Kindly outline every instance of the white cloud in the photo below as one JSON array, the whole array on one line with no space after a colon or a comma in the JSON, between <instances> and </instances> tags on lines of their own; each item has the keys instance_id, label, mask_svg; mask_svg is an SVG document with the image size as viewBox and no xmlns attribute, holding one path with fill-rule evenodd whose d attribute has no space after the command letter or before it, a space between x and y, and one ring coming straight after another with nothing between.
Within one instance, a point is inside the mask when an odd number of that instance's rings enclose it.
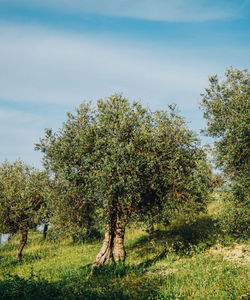
<instances>
[{"instance_id":1,"label":"white cloud","mask_svg":"<svg viewBox=\"0 0 250 300\"><path fill-rule=\"evenodd\" d=\"M31 164L35 164L38 168L41 166L39 162L42 154L33 151L35 142L36 144L39 140L39 136L41 135L41 130L40 126L45 124L40 117L39 119L38 116L16 110L10 109L4 109L0 107L0 139L1 143L0 156L0 162L7 158L8 160L13 161L20 158Z\"/></svg>"},{"instance_id":2,"label":"white cloud","mask_svg":"<svg viewBox=\"0 0 250 300\"><path fill-rule=\"evenodd\" d=\"M194 114L198 125L200 121L197 112L199 94L207 85L207 75L222 72L226 69L223 61L214 60L215 55L210 56L206 54L197 55L192 48L188 49L174 49L143 44L139 44L132 41L114 39L101 36L95 37L82 34L71 34L40 27L19 25L15 25L8 23L0 23L0 138L1 143L0 156L0 162L7 156L11 161L19 157L30 163L35 163L38 167L41 154L33 151L34 145L43 134L43 130L47 127L58 128L65 117L65 113L58 118L58 112L62 110L63 105L70 107L71 112L84 98L89 100L107 96L115 92L122 92L131 99L141 99L152 108L166 108L168 103L175 102L179 105L182 111L190 115ZM2 109L1 100L10 101L25 101L36 102L49 107L52 103L54 110L44 114L23 112L16 109ZM206 52L212 52L208 48ZM246 57L246 53L242 57ZM197 129L201 126L197 125Z\"/></svg>"},{"instance_id":3,"label":"white cloud","mask_svg":"<svg viewBox=\"0 0 250 300\"><path fill-rule=\"evenodd\" d=\"M84 13L95 13L108 16L125 17L157 21L182 22L195 22L225 19L235 17L241 13L241 6L238 0L231 1L199 0L82 0L30 0L22 0L22 5L25 5L52 10L62 11L65 13L75 13L79 14ZM12 0L12 4L20 1ZM7 0L2 0L2 2L7 2Z\"/></svg>"},{"instance_id":4,"label":"white cloud","mask_svg":"<svg viewBox=\"0 0 250 300\"><path fill-rule=\"evenodd\" d=\"M6 157L12 161L20 157L28 163L34 163L38 167L41 154L33 151L34 145L44 134L44 128L51 127L55 129L61 126L61 121L65 119L65 112L59 117L55 107L60 111L63 105L70 106L72 111L84 98L89 100L107 96L115 92L122 92L131 99L141 99L154 108L166 108L167 103L174 102L187 107L196 103L195 95L200 87L204 86L207 76L203 63L185 62L185 58L181 59L175 56L171 50L147 49L146 45L136 45L126 42L120 43L116 40L98 39L82 35L65 34L38 27L10 25L9 23L0 23L0 139L1 143L0 156L0 162ZM50 107L52 103L54 111L45 111L42 115L38 110L34 113L4 107L1 103L1 99L8 101L27 101Z\"/></svg>"},{"instance_id":5,"label":"white cloud","mask_svg":"<svg viewBox=\"0 0 250 300\"><path fill-rule=\"evenodd\" d=\"M183 100L179 100L181 105L190 105L187 101L196 102L195 97L207 83L207 76L218 68L210 61L206 62L183 50L179 53L173 50L165 48L161 50L156 48L147 50L147 45L137 45L124 42L120 44L114 40L96 39L81 35L66 34L59 32L54 32L37 27L12 26L3 22L0 31L0 99L16 99L20 101L33 101L43 103L71 103L76 106L84 99L91 99L107 96L115 92L122 92L130 97L137 98L141 97L146 102L154 101L154 104L164 99L174 102L183 96Z\"/></svg>"}]
</instances>

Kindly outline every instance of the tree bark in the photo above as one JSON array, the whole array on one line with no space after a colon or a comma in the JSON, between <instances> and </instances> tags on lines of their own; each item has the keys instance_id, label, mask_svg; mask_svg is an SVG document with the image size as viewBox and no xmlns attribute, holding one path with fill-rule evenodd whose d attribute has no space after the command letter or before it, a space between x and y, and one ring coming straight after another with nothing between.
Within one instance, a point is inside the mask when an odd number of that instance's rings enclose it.
<instances>
[{"instance_id":1,"label":"tree bark","mask_svg":"<svg viewBox=\"0 0 250 300\"><path fill-rule=\"evenodd\" d=\"M98 267L102 265L107 264L111 262L113 262L112 247L112 245L113 239L111 230L107 230L105 234L105 239L104 237L103 245L95 260L93 264L93 267Z\"/></svg>"},{"instance_id":2,"label":"tree bark","mask_svg":"<svg viewBox=\"0 0 250 300\"><path fill-rule=\"evenodd\" d=\"M92 268L98 267L109 263L113 263L117 264L119 262L125 262L126 254L124 246L124 241L125 229L126 223L120 219L118 215L117 215L113 223L111 223L108 227L107 225L107 230L105 234L105 239L104 237L103 245L94 262Z\"/></svg>"},{"instance_id":3,"label":"tree bark","mask_svg":"<svg viewBox=\"0 0 250 300\"><path fill-rule=\"evenodd\" d=\"M25 230L21 231L21 239L16 255L16 257L19 261L22 257L22 251L25 245L26 245L28 234L28 230Z\"/></svg>"},{"instance_id":4,"label":"tree bark","mask_svg":"<svg viewBox=\"0 0 250 300\"><path fill-rule=\"evenodd\" d=\"M114 238L113 243L113 247L112 251L113 255L113 259L115 263L121 262L125 262L126 254L124 244L125 226L125 224L118 216L117 219L116 225Z\"/></svg>"},{"instance_id":5,"label":"tree bark","mask_svg":"<svg viewBox=\"0 0 250 300\"><path fill-rule=\"evenodd\" d=\"M43 239L46 240L47 232L48 228L48 224L46 223L44 224L43 233Z\"/></svg>"}]
</instances>

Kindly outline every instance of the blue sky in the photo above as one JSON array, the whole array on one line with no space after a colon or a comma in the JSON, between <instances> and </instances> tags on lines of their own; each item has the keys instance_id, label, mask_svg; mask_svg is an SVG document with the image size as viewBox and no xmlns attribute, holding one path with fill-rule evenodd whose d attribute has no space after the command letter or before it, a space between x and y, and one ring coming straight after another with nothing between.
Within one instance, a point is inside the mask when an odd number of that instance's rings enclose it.
<instances>
[{"instance_id":1,"label":"blue sky","mask_svg":"<svg viewBox=\"0 0 250 300\"><path fill-rule=\"evenodd\" d=\"M52 128L56 130L66 118L66 111L73 112L83 99L94 101L120 91L131 100L139 100L152 109L166 109L168 104L176 102L191 128L197 132L206 125L198 106L200 94L208 85L208 76L215 74L222 76L226 68L231 65L235 68L249 68L250 40L250 1L237 0L231 1L193 0L51 0L0 0L0 162L7 158L12 161L19 157L29 163L41 168L41 154L33 150L35 145L44 134L44 128Z\"/></svg>"}]
</instances>

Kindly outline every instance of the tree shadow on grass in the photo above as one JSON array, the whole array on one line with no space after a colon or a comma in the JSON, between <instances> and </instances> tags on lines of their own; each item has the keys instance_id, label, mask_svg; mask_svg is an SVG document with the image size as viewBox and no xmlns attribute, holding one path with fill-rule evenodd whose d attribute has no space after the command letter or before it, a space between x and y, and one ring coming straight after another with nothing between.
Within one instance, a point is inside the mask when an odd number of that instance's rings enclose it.
<instances>
[{"instance_id":1,"label":"tree shadow on grass","mask_svg":"<svg viewBox=\"0 0 250 300\"><path fill-rule=\"evenodd\" d=\"M120 299L158 299L161 294L155 279L143 277L142 269L137 266L126 266L121 264L119 265L108 265L98 269L90 276L91 266L90 264L80 268L73 276L64 276L57 282L50 282L35 275L31 274L29 278L24 278L17 275L6 275L4 280L0 280L0 299L3 300L13 299L83 299L96 300L101 299L105 300Z\"/></svg>"},{"instance_id":2,"label":"tree shadow on grass","mask_svg":"<svg viewBox=\"0 0 250 300\"><path fill-rule=\"evenodd\" d=\"M17 260L14 256L12 257L8 257L2 256L4 257L0 257L0 266L2 270L4 268L15 267L22 264L22 261Z\"/></svg>"},{"instance_id":3,"label":"tree shadow on grass","mask_svg":"<svg viewBox=\"0 0 250 300\"><path fill-rule=\"evenodd\" d=\"M58 289L54 285L49 284L46 280L36 280L33 278L26 279L21 277L17 275L11 275L7 274L4 280L0 280L0 299L6 300L11 299L21 299L19 300L26 299L54 299L58 296L60 296Z\"/></svg>"},{"instance_id":4,"label":"tree shadow on grass","mask_svg":"<svg viewBox=\"0 0 250 300\"><path fill-rule=\"evenodd\" d=\"M35 261L41 260L42 259L46 257L48 255L44 252L45 253L39 252L35 252L33 253L25 253L23 254L22 259L18 260L14 255L12 256L6 256L0 257L0 267L3 268L15 267L19 265L25 264L29 264ZM50 253L50 257L52 257L51 255ZM57 254L53 255L56 256L56 255Z\"/></svg>"},{"instance_id":5,"label":"tree shadow on grass","mask_svg":"<svg viewBox=\"0 0 250 300\"><path fill-rule=\"evenodd\" d=\"M200 218L195 222L191 224L179 222L173 225L169 226L167 230L157 230L151 235L142 237L133 244L128 247L129 250L136 249L137 253L143 256L148 249L157 254L153 258L137 265L108 265L95 270L91 276L91 265L86 265L79 268L72 274L72 272L65 273L57 282L50 282L31 273L29 278L6 274L3 280L0 280L0 298L5 300L12 299L87 299L103 300L122 299L173 299L177 298L182 299L176 295L170 295L169 298L163 297L160 291L160 283L157 277L152 278L145 273L146 269L160 260L164 258L169 251L174 251L179 254L184 253L188 253L190 247L196 247L202 251L215 243L217 239L218 229L210 217L205 216ZM34 260L41 259L40 254L33 256L26 256L27 262ZM10 259L8 264L19 264L21 263ZM163 246L155 249L157 243Z\"/></svg>"},{"instance_id":6,"label":"tree shadow on grass","mask_svg":"<svg viewBox=\"0 0 250 300\"><path fill-rule=\"evenodd\" d=\"M139 257L143 257L151 252L156 254L155 258L149 260L150 264L164 258L168 252L174 252L180 255L184 254L186 255L190 255L198 251L202 251L208 248L213 245L217 242L218 238L221 234L218 227L213 219L209 216L202 216L194 222L188 224L181 220L171 225L165 230L157 230L150 235L146 235L140 238L133 244L128 247L127 246L128 250L136 249L136 253ZM159 251L161 248L161 252L157 255L157 250Z\"/></svg>"}]
</instances>

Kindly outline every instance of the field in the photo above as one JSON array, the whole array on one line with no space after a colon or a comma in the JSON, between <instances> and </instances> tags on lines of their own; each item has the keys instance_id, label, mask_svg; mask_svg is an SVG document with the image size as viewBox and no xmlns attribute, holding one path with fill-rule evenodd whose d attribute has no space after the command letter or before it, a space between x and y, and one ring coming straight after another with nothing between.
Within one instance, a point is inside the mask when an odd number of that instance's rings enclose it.
<instances>
[{"instance_id":1,"label":"field","mask_svg":"<svg viewBox=\"0 0 250 300\"><path fill-rule=\"evenodd\" d=\"M211 203L207 214L201 215L194 224L186 224L180 219L165 228L159 228L151 235L141 228L132 227L127 229L126 240L127 261L125 265L107 265L91 273L91 265L102 244L101 240L76 244L70 239L55 242L42 240L42 234L38 232L31 232L28 243L23 252L23 259L20 263L14 258L19 236L14 237L9 244L0 247L0 299L144 299L249 299L249 247L247 243L237 242L230 237L221 237L212 219L218 204Z\"/></svg>"}]
</instances>

